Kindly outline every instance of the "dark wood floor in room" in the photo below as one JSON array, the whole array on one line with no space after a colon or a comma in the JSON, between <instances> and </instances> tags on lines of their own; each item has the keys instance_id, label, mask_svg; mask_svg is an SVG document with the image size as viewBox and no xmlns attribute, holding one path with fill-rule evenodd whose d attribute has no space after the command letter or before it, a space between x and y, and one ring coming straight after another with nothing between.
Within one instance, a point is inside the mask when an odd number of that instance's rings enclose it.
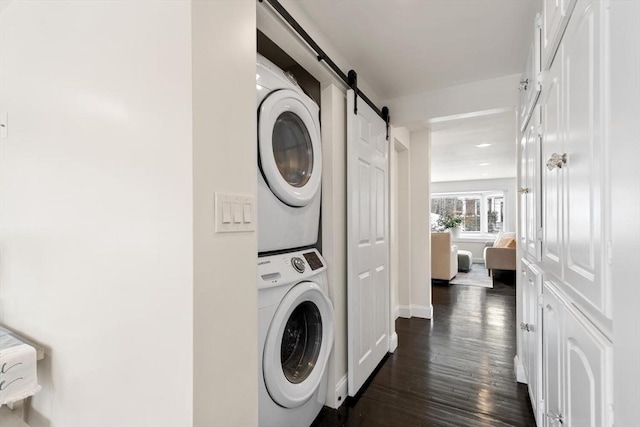
<instances>
[{"instance_id":1,"label":"dark wood floor in room","mask_svg":"<svg viewBox=\"0 0 640 427\"><path fill-rule=\"evenodd\" d=\"M396 325L399 342L397 350L389 356L357 399L347 400L338 411L325 407L314 423L313 427L340 426L535 426L526 386L516 383L513 372L513 360L516 350L515 280L512 274L506 272L494 279L494 289L460 285L433 287L433 319L398 319Z\"/></svg>"}]
</instances>

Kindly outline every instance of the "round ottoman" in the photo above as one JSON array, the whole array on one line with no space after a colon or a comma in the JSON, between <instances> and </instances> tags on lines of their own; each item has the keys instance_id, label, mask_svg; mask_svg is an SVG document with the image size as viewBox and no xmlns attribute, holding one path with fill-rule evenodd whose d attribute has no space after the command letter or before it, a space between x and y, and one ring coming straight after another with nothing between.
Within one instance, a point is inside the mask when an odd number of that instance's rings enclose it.
<instances>
[{"instance_id":1,"label":"round ottoman","mask_svg":"<svg viewBox=\"0 0 640 427\"><path fill-rule=\"evenodd\" d=\"M458 250L458 272L468 272L471 270L472 262L472 252L464 250Z\"/></svg>"}]
</instances>

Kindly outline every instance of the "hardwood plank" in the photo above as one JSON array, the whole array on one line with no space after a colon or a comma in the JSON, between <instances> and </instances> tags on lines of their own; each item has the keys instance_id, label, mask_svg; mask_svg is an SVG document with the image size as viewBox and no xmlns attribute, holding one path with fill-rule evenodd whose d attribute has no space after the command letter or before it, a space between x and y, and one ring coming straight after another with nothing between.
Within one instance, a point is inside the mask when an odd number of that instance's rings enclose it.
<instances>
[{"instance_id":1,"label":"hardwood plank","mask_svg":"<svg viewBox=\"0 0 640 427\"><path fill-rule=\"evenodd\" d=\"M511 274L494 277L494 289L458 285L433 287L434 318L430 320L420 319L398 319L396 323L399 345L395 353L390 355L356 399L348 399L338 411L325 407L314 422L313 427L341 426L535 426L526 386L516 383L513 372L513 360L516 351L515 278Z\"/></svg>"}]
</instances>

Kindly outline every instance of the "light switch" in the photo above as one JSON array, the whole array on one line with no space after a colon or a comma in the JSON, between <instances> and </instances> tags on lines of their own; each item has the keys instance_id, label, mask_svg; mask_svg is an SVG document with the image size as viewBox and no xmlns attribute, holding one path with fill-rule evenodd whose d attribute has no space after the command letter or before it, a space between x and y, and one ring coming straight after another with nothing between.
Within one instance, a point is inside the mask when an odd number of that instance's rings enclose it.
<instances>
[{"instance_id":1,"label":"light switch","mask_svg":"<svg viewBox=\"0 0 640 427\"><path fill-rule=\"evenodd\" d=\"M252 222L252 207L250 203L244 203L243 207L244 219L244 223L248 224Z\"/></svg>"},{"instance_id":2,"label":"light switch","mask_svg":"<svg viewBox=\"0 0 640 427\"><path fill-rule=\"evenodd\" d=\"M223 202L223 207L222 222L223 224L227 224L231 223L231 204L227 202Z\"/></svg>"},{"instance_id":3,"label":"light switch","mask_svg":"<svg viewBox=\"0 0 640 427\"><path fill-rule=\"evenodd\" d=\"M242 210L242 205L239 203L235 203L233 204L234 214L234 223L238 224L242 223L242 217L243 219Z\"/></svg>"},{"instance_id":4,"label":"light switch","mask_svg":"<svg viewBox=\"0 0 640 427\"><path fill-rule=\"evenodd\" d=\"M214 211L215 233L255 232L255 226L253 223L253 213L254 197L250 196L232 194L214 193Z\"/></svg>"}]
</instances>

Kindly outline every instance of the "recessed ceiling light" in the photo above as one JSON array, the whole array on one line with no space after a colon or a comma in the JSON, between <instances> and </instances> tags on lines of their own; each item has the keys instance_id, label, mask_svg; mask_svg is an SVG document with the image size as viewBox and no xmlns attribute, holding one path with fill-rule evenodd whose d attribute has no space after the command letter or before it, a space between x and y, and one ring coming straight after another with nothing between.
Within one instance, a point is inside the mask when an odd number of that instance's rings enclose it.
<instances>
[{"instance_id":1,"label":"recessed ceiling light","mask_svg":"<svg viewBox=\"0 0 640 427\"><path fill-rule=\"evenodd\" d=\"M490 165L490 163L480 163L479 166L486 166Z\"/></svg>"},{"instance_id":2,"label":"recessed ceiling light","mask_svg":"<svg viewBox=\"0 0 640 427\"><path fill-rule=\"evenodd\" d=\"M477 144L476 147L481 148L483 148L491 146L491 144L489 143L483 143L481 144Z\"/></svg>"}]
</instances>

